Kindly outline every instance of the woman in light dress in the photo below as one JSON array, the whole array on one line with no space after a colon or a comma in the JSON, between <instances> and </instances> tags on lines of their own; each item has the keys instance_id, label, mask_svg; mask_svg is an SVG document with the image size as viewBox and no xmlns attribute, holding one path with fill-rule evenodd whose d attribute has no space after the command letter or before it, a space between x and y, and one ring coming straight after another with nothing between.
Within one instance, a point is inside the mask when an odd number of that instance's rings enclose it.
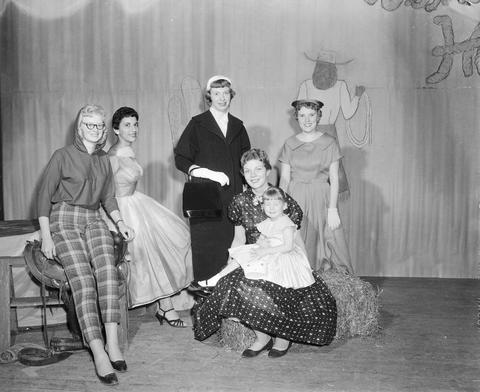
<instances>
[{"instance_id":1,"label":"woman in light dress","mask_svg":"<svg viewBox=\"0 0 480 392\"><path fill-rule=\"evenodd\" d=\"M337 207L337 203L339 191L339 166L342 156L336 139L318 127L321 116L322 102L312 99L300 99L291 103L295 110L295 117L302 132L287 139L279 156L280 168L280 187L290 194L298 203L303 210L304 218L301 229L301 234L305 244L308 258L314 270L323 269L325 261L329 262L353 274L349 251Z\"/></svg>"},{"instance_id":2,"label":"woman in light dress","mask_svg":"<svg viewBox=\"0 0 480 392\"><path fill-rule=\"evenodd\" d=\"M133 108L121 107L113 114L112 127L119 140L108 150L114 176L116 197L123 219L135 230L136 238L128 244L131 276L129 283L129 304L131 308L158 302L157 318L162 325L164 321L172 327L182 328L187 326L186 322L180 318L173 305L171 297L187 287L192 278L190 235L188 227L184 221L171 211L150 197L136 190L137 184L143 173L143 169L137 161L132 146L138 136L138 114Z\"/></svg>"}]
</instances>

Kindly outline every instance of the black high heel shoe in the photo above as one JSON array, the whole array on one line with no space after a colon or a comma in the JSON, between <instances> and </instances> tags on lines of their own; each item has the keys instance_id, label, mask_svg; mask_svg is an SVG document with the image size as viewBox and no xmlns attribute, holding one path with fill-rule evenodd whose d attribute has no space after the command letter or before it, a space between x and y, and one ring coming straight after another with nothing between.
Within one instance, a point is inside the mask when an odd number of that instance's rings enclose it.
<instances>
[{"instance_id":1,"label":"black high heel shoe","mask_svg":"<svg viewBox=\"0 0 480 392\"><path fill-rule=\"evenodd\" d=\"M188 287L186 289L194 295L203 298L205 298L211 295L214 289L214 286L202 286L196 281L192 281Z\"/></svg>"},{"instance_id":2,"label":"black high heel shoe","mask_svg":"<svg viewBox=\"0 0 480 392\"><path fill-rule=\"evenodd\" d=\"M100 376L97 372L97 376L100 381L104 384L108 386L112 386L120 384L119 383L118 379L115 373L109 373L104 376Z\"/></svg>"},{"instance_id":3,"label":"black high heel shoe","mask_svg":"<svg viewBox=\"0 0 480 392\"><path fill-rule=\"evenodd\" d=\"M123 360L118 360L114 361L110 360L110 362L114 370L121 372L126 372L127 370L127 366L126 361L122 359ZM110 356L108 349L108 345L105 345L105 352Z\"/></svg>"},{"instance_id":4,"label":"black high heel shoe","mask_svg":"<svg viewBox=\"0 0 480 392\"><path fill-rule=\"evenodd\" d=\"M127 370L127 365L125 360L118 360L116 361L110 361L111 364L114 369L120 372L126 372Z\"/></svg>"},{"instance_id":5,"label":"black high heel shoe","mask_svg":"<svg viewBox=\"0 0 480 392\"><path fill-rule=\"evenodd\" d=\"M262 351L267 350L267 351L272 349L273 345L273 339L270 339L264 347L258 350L247 349L243 351L242 356L242 357L247 358L255 357L259 355Z\"/></svg>"},{"instance_id":6,"label":"black high heel shoe","mask_svg":"<svg viewBox=\"0 0 480 392\"><path fill-rule=\"evenodd\" d=\"M269 351L268 356L268 357L273 358L278 358L284 356L289 350L292 345L292 342L290 341L286 349L284 350L280 350L273 348Z\"/></svg>"},{"instance_id":7,"label":"black high heel shoe","mask_svg":"<svg viewBox=\"0 0 480 392\"><path fill-rule=\"evenodd\" d=\"M171 308L165 311L159 307L159 308L155 316L158 320L162 326L165 320L167 324L172 327L177 328L185 328L187 327L182 319L178 318L173 320L170 320L166 318L166 313L170 312L171 311L175 308ZM158 313L163 311L163 314Z\"/></svg>"}]
</instances>

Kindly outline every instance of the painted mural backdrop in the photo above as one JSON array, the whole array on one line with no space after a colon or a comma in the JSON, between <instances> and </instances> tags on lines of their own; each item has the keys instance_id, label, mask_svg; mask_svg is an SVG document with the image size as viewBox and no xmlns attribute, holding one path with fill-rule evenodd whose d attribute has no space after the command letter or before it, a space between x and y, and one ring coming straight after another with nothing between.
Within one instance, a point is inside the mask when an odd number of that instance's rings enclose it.
<instances>
[{"instance_id":1,"label":"painted mural backdrop","mask_svg":"<svg viewBox=\"0 0 480 392\"><path fill-rule=\"evenodd\" d=\"M474 29L469 37L461 41L455 41L454 28L452 20L449 15L438 15L433 18L433 23L441 27L444 40L444 44L437 46L432 49L431 54L436 57L442 57L437 71L426 77L426 84L435 84L440 82L448 77L452 68L455 55L462 55L461 64L464 76L469 77L473 75L475 66L478 75L480 75L480 22ZM402 5L416 9L422 9L428 12L444 9L448 5L457 0L381 0L381 4L382 8L388 11L393 11L398 9ZM466 7L461 12L468 15L469 11L468 7L474 4L480 3L480 0L458 0L457 3ZM364 0L370 5L375 5L378 0Z\"/></svg>"},{"instance_id":2,"label":"painted mural backdrop","mask_svg":"<svg viewBox=\"0 0 480 392\"><path fill-rule=\"evenodd\" d=\"M434 17L433 22L441 27L444 40L444 45L433 48L432 53L433 56L441 57L441 61L438 70L426 78L426 83L431 84L438 83L447 78L451 71L455 55L462 55L461 63L464 76L469 77L473 75L473 67L475 66L477 72L480 76L480 22L474 29L470 37L462 42L455 42L452 20L447 14Z\"/></svg>"},{"instance_id":3,"label":"painted mural backdrop","mask_svg":"<svg viewBox=\"0 0 480 392\"><path fill-rule=\"evenodd\" d=\"M354 116L357 111L361 96L365 94L365 87L361 85L355 87L353 98L349 91L347 84L344 80L338 80L338 75L337 66L349 64L352 60L341 62L337 62L335 52L329 51L321 51L319 55L314 59L306 54L307 59L315 63L315 67L311 78L304 81L300 84L298 92L297 99L315 99L323 102L322 113L319 124L323 131L328 133L338 141L336 126L336 122L340 112L346 120L350 120ZM349 194L349 189L347 176L344 168L342 162L340 162L339 171L339 197L346 198ZM347 134L352 144L359 148L370 142L371 123L367 123L367 129L362 140L356 138L350 128ZM368 111L371 113L370 106Z\"/></svg>"},{"instance_id":4,"label":"painted mural backdrop","mask_svg":"<svg viewBox=\"0 0 480 392\"><path fill-rule=\"evenodd\" d=\"M4 206L6 219L26 219L34 216L35 190L42 172L53 151L69 142L76 111L87 102L101 103L110 114L122 105L136 107L142 119L136 154L146 171L139 188L181 216L181 192L185 178L174 166L172 147L190 117L204 110L203 91L206 80L214 73L231 76L237 94L232 102L232 114L243 119L253 145L266 150L274 163L285 140L297 131L290 104L297 96L301 85L310 79L314 93L321 94L332 109L323 121L336 128L351 196L341 203L354 269L361 275L396 276L470 277L477 273L478 246L479 148L480 112L475 109L480 101L480 81L478 63L480 8L479 1L245 0L115 0L107 1L85 0L0 0L0 121L2 136ZM346 105L334 95L342 90Z\"/></svg>"},{"instance_id":5,"label":"painted mural backdrop","mask_svg":"<svg viewBox=\"0 0 480 392\"><path fill-rule=\"evenodd\" d=\"M397 9L403 5L407 7L411 7L414 9L422 9L428 12L431 12L436 10L440 7L448 5L452 1L457 1L455 0L381 0L381 4L382 8L388 11L393 11ZM480 2L480 0L458 0L458 3L469 6ZM373 5L377 3L378 0L366 0L364 1L370 5Z\"/></svg>"}]
</instances>

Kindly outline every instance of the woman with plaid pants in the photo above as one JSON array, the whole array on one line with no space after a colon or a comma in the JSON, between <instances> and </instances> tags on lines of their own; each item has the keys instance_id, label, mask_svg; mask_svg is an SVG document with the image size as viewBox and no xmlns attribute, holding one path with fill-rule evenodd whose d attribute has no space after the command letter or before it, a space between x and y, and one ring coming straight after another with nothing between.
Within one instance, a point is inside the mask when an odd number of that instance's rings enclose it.
<instances>
[{"instance_id":1,"label":"woman with plaid pants","mask_svg":"<svg viewBox=\"0 0 480 392\"><path fill-rule=\"evenodd\" d=\"M102 149L106 141L105 111L99 105L87 105L79 111L76 123L74 143L54 152L43 175L38 195L38 212L42 241L42 251L47 258L58 257L64 268L72 291L77 315L84 340L92 352L98 378L104 383L110 385L119 384L114 369L121 372L128 370L119 345L117 331L120 315L117 271L115 265L112 236L99 211L101 204L117 225L119 230L127 241L133 239L135 232L122 221L115 197L113 177L108 156ZM104 344L102 332L102 321L105 328L106 344Z\"/></svg>"}]
</instances>

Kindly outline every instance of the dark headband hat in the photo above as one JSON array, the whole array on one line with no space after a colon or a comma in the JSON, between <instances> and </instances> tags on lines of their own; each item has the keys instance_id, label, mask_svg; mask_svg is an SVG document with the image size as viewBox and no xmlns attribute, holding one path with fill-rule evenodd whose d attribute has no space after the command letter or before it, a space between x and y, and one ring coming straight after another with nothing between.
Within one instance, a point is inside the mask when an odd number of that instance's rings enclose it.
<instances>
[{"instance_id":1,"label":"dark headband hat","mask_svg":"<svg viewBox=\"0 0 480 392\"><path fill-rule=\"evenodd\" d=\"M294 101L290 104L295 108L297 108L298 105L305 103L309 103L314 104L319 107L317 108L320 109L325 105L321 102L321 101L313 99L299 99Z\"/></svg>"}]
</instances>

